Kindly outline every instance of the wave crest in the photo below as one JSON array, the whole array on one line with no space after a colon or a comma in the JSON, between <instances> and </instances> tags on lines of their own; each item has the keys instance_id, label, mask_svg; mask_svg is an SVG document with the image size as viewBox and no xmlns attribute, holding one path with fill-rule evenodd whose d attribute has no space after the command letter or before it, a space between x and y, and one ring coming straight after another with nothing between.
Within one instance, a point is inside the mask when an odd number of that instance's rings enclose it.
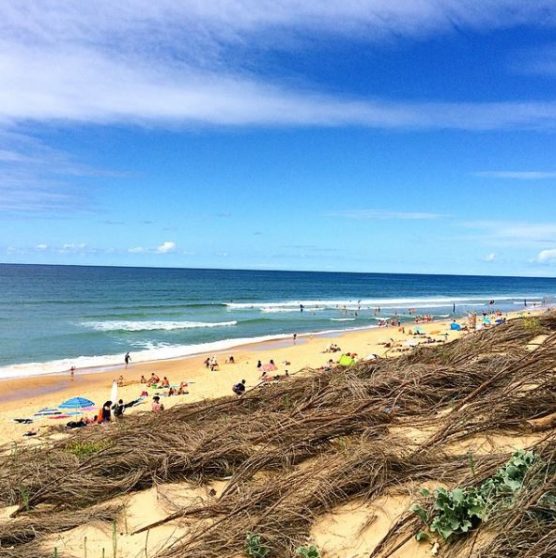
<instances>
[{"instance_id":1,"label":"wave crest","mask_svg":"<svg viewBox=\"0 0 556 558\"><path fill-rule=\"evenodd\" d=\"M97 331L128 331L132 332L161 330L162 331L168 331L184 329L209 328L228 327L237 325L237 321L215 322L176 321L100 321L96 322L84 322L81 324Z\"/></svg>"}]
</instances>

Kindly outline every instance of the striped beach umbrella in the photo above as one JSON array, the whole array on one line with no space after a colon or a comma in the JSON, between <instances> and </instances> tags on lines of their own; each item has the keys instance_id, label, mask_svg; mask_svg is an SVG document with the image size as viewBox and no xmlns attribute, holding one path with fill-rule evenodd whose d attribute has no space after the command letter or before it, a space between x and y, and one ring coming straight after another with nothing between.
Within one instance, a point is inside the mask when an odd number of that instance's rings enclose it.
<instances>
[{"instance_id":1,"label":"striped beach umbrella","mask_svg":"<svg viewBox=\"0 0 556 558\"><path fill-rule=\"evenodd\" d=\"M80 409L84 409L88 408L95 407L95 403L92 401L83 397L74 397L65 401L59 405L59 409L74 409L72 410Z\"/></svg>"}]
</instances>

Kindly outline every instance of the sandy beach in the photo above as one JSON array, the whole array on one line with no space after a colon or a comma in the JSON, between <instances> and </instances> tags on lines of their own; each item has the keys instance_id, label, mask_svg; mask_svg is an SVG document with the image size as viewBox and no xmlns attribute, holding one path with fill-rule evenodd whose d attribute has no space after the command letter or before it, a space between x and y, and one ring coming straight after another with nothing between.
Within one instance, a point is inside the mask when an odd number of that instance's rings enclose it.
<instances>
[{"instance_id":1,"label":"sandy beach","mask_svg":"<svg viewBox=\"0 0 556 558\"><path fill-rule=\"evenodd\" d=\"M331 359L337 361L341 353L323 352L332 344L336 344L345 352L356 353L360 359L375 354L381 357L396 356L411 349L411 345L430 337L441 343L458 338L462 333L450 329L451 319L419 324L420 329L425 332L425 336L415 336L409 333L414 326L405 323L405 334L396 327L383 327L332 334L318 334L299 336L294 344L293 339L279 340L241 346L225 352L215 353L219 366L219 370L211 371L203 364L208 354L202 354L185 358L134 364L108 370L86 371L77 370L72 380L70 373L46 375L0 381L0 401L2 408L0 415L0 444L33 440L38 437L27 438L22 435L31 430L43 434L48 428L57 424L64 424L72 418L34 420L33 424L18 424L12 419L21 418L33 418L33 414L44 407L55 407L70 397L82 396L92 400L98 407L110 398L113 381L123 375L125 385L119 388L118 395L125 402L138 398L145 389L150 394L143 404L125 411L131 413L150 410L151 398L155 393L164 393L164 390L150 389L138 382L143 374L147 379L153 371L162 379L165 375L174 385L184 381L189 384L189 395L162 397L165 407L196 401L230 395L232 386L245 378L247 390L259 384L261 374L256 365L259 359L264 364L273 359L278 368L276 374L284 374L287 369L290 374L302 373L302 369L323 367ZM225 364L226 359L232 353L236 364ZM522 315L524 312L515 312L507 317Z\"/></svg>"}]
</instances>

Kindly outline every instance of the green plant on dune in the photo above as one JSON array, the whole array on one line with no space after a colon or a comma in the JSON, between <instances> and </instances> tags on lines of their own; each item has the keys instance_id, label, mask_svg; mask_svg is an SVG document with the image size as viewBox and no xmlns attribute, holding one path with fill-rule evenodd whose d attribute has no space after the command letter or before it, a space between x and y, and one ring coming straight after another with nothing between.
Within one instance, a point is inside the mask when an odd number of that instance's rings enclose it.
<instances>
[{"instance_id":1,"label":"green plant on dune","mask_svg":"<svg viewBox=\"0 0 556 558\"><path fill-rule=\"evenodd\" d=\"M529 331L534 334L540 333L542 331L542 327L540 321L538 317L528 317L524 319L524 327Z\"/></svg>"},{"instance_id":2,"label":"green plant on dune","mask_svg":"<svg viewBox=\"0 0 556 558\"><path fill-rule=\"evenodd\" d=\"M80 460L85 459L96 453L100 452L102 450L107 448L109 444L106 442L100 440L98 441L77 441L73 442L66 447L66 450L71 453L78 457Z\"/></svg>"},{"instance_id":3,"label":"green plant on dune","mask_svg":"<svg viewBox=\"0 0 556 558\"><path fill-rule=\"evenodd\" d=\"M250 532L246 534L245 549L246 553L249 558L265 558L270 554L270 549L264 544L260 535Z\"/></svg>"},{"instance_id":4,"label":"green plant on dune","mask_svg":"<svg viewBox=\"0 0 556 558\"><path fill-rule=\"evenodd\" d=\"M296 556L303 558L320 558L320 552L315 545L304 545L299 547L295 549Z\"/></svg>"},{"instance_id":5,"label":"green plant on dune","mask_svg":"<svg viewBox=\"0 0 556 558\"><path fill-rule=\"evenodd\" d=\"M479 487L455 488L451 491L440 487L432 493L425 488L420 492L423 497L433 499L432 508L426 508L418 504L413 505L411 509L428 528L430 532L440 535L445 541L454 535L466 533L471 529L477 527L480 522L487 519L495 510L501 507L506 507L512 504L516 495L521 489L528 471L537 459L533 452L520 450L515 452L507 463L496 471L494 475L483 482ZM421 531L415 536L418 541L426 540L428 536L426 532Z\"/></svg>"}]
</instances>

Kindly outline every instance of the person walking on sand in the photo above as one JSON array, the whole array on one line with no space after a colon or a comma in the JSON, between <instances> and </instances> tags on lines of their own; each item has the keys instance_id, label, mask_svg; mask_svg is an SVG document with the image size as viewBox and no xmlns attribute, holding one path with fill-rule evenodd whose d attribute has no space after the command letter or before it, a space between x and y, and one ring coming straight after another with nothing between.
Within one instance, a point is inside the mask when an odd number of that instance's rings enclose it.
<instances>
[{"instance_id":1,"label":"person walking on sand","mask_svg":"<svg viewBox=\"0 0 556 558\"><path fill-rule=\"evenodd\" d=\"M129 352L128 351L125 355L124 359L125 363L125 367L127 368L131 360L131 357Z\"/></svg>"},{"instance_id":2,"label":"person walking on sand","mask_svg":"<svg viewBox=\"0 0 556 558\"><path fill-rule=\"evenodd\" d=\"M293 343L295 346L297 338L297 333L294 333L293 336Z\"/></svg>"}]
</instances>

